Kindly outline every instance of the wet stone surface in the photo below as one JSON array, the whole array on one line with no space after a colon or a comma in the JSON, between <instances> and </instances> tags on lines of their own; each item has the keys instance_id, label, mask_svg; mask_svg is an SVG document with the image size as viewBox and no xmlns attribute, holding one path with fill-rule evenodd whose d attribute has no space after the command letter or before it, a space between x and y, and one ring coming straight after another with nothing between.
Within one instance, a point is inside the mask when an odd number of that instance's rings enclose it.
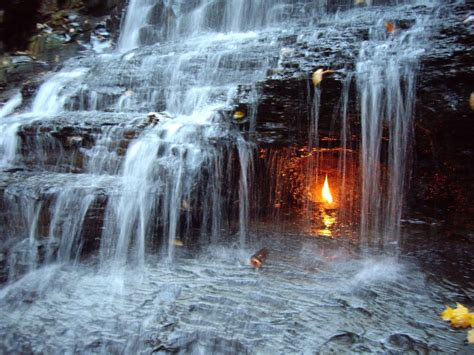
<instances>
[{"instance_id":1,"label":"wet stone surface","mask_svg":"<svg viewBox=\"0 0 474 355\"><path fill-rule=\"evenodd\" d=\"M438 317L445 303L462 302L472 307L472 278L460 281L455 274L445 275L452 280L450 284L440 282L428 260L444 262L444 258L434 252L442 247L438 244L426 243L429 231L413 250L403 251L398 259L391 256L360 254L353 243L294 235L278 235L261 233L245 248L232 247L231 239L227 245L201 246L199 253L193 247L181 250L173 263L150 258L144 268L120 269L104 264L100 271L87 262L76 265L49 265L0 290L0 308L5 316L0 321L3 352L24 349L36 352L64 351L148 353L153 350L159 353L175 352L180 353L216 352L221 353L293 353L297 352L342 353L469 353L469 348L464 342L466 331L453 331ZM248 257L261 246L269 248L269 256L263 267L257 271L248 266ZM38 333L41 328L43 337L30 339L27 334ZM455 288L464 289L467 298L460 298Z\"/></svg>"},{"instance_id":2,"label":"wet stone surface","mask_svg":"<svg viewBox=\"0 0 474 355\"><path fill-rule=\"evenodd\" d=\"M473 191L467 186L473 186L474 144L470 136L473 113L469 103L474 77L473 67L469 64L474 54L474 28L471 23L462 22L474 11L474 4L470 3L463 6L457 6L449 11L441 11L439 28L432 40L433 44L424 56L419 79L415 127L416 157L412 188L410 192L410 204L419 211L443 220L447 223L462 227L474 225L473 197ZM449 189L442 188L449 185Z\"/></svg>"}]
</instances>

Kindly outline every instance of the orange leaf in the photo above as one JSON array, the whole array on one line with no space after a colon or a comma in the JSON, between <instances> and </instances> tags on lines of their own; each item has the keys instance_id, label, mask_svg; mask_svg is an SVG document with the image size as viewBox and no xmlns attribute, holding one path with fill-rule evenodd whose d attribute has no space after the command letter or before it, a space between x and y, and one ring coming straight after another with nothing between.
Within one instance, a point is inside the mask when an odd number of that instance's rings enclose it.
<instances>
[{"instance_id":1,"label":"orange leaf","mask_svg":"<svg viewBox=\"0 0 474 355\"><path fill-rule=\"evenodd\" d=\"M396 27L394 23L389 21L386 21L384 24L385 27L387 32L391 34L395 31Z\"/></svg>"}]
</instances>

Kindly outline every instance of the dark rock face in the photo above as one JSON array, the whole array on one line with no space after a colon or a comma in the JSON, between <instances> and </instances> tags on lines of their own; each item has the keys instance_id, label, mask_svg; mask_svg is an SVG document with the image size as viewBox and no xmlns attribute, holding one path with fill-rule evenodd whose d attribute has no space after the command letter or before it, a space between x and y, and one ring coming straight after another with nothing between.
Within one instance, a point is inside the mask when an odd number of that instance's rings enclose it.
<instances>
[{"instance_id":1,"label":"dark rock face","mask_svg":"<svg viewBox=\"0 0 474 355\"><path fill-rule=\"evenodd\" d=\"M84 6L87 13L93 16L102 16L110 14L112 12L119 13L122 9L124 4L124 0L83 0Z\"/></svg>"},{"instance_id":2,"label":"dark rock face","mask_svg":"<svg viewBox=\"0 0 474 355\"><path fill-rule=\"evenodd\" d=\"M2 42L5 51L16 50L25 48L29 37L36 30L36 24L40 17L38 12L41 1L39 0L4 0L0 6L0 12L3 14L0 17L0 42Z\"/></svg>"},{"instance_id":3,"label":"dark rock face","mask_svg":"<svg viewBox=\"0 0 474 355\"><path fill-rule=\"evenodd\" d=\"M368 23L358 22L349 30L344 26L339 26L328 23L323 23L319 32L315 36L311 35L307 28L299 30L301 38L295 35L283 35L277 39L282 47L280 58L275 58L273 64L276 69L269 72L266 80L256 84L256 91L259 96L258 102L254 108L249 106L243 109L248 112L255 111L256 140L262 145L285 146L296 144L304 146L308 144L310 119L313 109L313 101L315 90L311 80L312 73L318 69L331 69L336 71L332 74L327 75L319 86L321 98L319 129L321 138L335 137L339 135L339 126L336 118L340 103L342 88L347 77L353 69L359 48L358 43L368 35ZM248 102L252 102L252 88L241 87L238 98L239 110ZM356 113L356 101L350 103L352 115ZM351 97L356 97L355 88L351 88ZM332 26L331 31L324 31L328 26Z\"/></svg>"},{"instance_id":4,"label":"dark rock face","mask_svg":"<svg viewBox=\"0 0 474 355\"><path fill-rule=\"evenodd\" d=\"M474 199L474 142L472 138L474 115L469 103L469 98L473 90L474 72L471 61L474 56L474 29L472 24L462 23L474 10L474 4L455 7L454 17L442 12L443 19L439 33L432 41L433 45L424 56L418 86L418 95L415 128L415 162L409 201L414 210L419 210L452 224L473 226L474 207L472 203Z\"/></svg>"},{"instance_id":5,"label":"dark rock face","mask_svg":"<svg viewBox=\"0 0 474 355\"><path fill-rule=\"evenodd\" d=\"M433 28L433 33L438 33L431 40L433 44L422 57L420 74L416 90L417 96L412 174L409 180L409 190L407 194L407 212L417 212L461 226L472 226L474 212L472 202L474 198L472 189L474 173L474 146L471 138L473 113L469 103L474 81L472 65L474 29L471 24L462 22L474 9L474 5L452 5L441 12L441 28ZM314 43L305 43L290 39L286 47L290 54L281 63L281 70L271 74L267 80L257 84L260 99L256 108L255 137L260 147L285 147L293 145L304 147L308 144L309 121L311 114L314 91L310 76L316 68L335 68L336 73L324 79L320 85L321 99L319 130L322 146L329 141L329 147L337 147L340 124L338 114L343 81L353 69L354 61L358 54L358 47L350 45L359 42L368 34L362 23L351 32L343 29L321 34L316 48ZM355 87L349 87L351 100L348 109L352 148L357 148L359 127ZM249 95L249 90L242 88L239 100L239 110ZM409 27L411 19L396 19L398 28ZM253 108L244 106L248 112Z\"/></svg>"}]
</instances>

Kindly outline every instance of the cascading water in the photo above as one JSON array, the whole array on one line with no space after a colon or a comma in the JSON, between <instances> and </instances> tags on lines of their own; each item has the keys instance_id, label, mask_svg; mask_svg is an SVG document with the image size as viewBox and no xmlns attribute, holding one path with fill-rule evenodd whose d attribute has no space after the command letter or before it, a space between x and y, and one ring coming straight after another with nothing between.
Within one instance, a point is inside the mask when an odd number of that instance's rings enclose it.
<instances>
[{"instance_id":1,"label":"cascading water","mask_svg":"<svg viewBox=\"0 0 474 355\"><path fill-rule=\"evenodd\" d=\"M75 59L66 63L63 70L54 75L39 88L26 121L36 135L23 137L31 151L25 158L18 157L17 144L18 123L7 127L14 142L5 142L5 166L13 162L35 164L42 169L64 173L81 173L85 181L95 181L87 193L73 186L42 208L49 209L48 217L41 222L49 224L49 233L35 232L34 240L48 239L46 255L58 254L58 260L66 261L76 259L82 245L83 223L87 210L103 191L102 181L110 176L113 181L104 208L100 253L105 264L112 258L120 266L132 261L143 266L147 248L162 245L170 258L174 252L174 244L184 242L200 228L199 234L215 242L230 224L224 220L237 217L241 245L245 244L248 233L249 210L249 175L252 163L251 147L224 118L232 108L232 101L239 87L253 87L254 83L264 78L268 68L276 63L280 47L269 32L259 31L287 20L282 15L293 6L290 2L202 1L192 5L184 2L130 1L119 44L119 53ZM65 145L57 140L54 132L42 127L49 122L64 124L73 121L82 121L90 132L86 138L76 135L74 130L68 134ZM146 116L149 111L165 112L148 123ZM66 212L74 205L83 206L80 213L70 215ZM226 179L227 169L240 171L238 177ZM228 204L237 196L238 208L222 209ZM255 112L249 107L248 120L254 121ZM102 116L114 126L119 122L119 127L101 124ZM147 34L150 29L162 35L151 37ZM22 235L16 235L17 243L21 243ZM64 174L65 185L71 178ZM228 185L236 185L235 197L231 192L234 187ZM160 42L149 46L143 44Z\"/></svg>"},{"instance_id":2,"label":"cascading water","mask_svg":"<svg viewBox=\"0 0 474 355\"><path fill-rule=\"evenodd\" d=\"M124 193L111 197L107 208L103 241L104 254L124 258L131 246L143 263L146 234L151 234L150 217L158 206L162 207L163 214L157 223L166 226L169 244L178 238L177 229L182 202L189 201L193 184L200 179L200 168L223 165L216 150L202 147L206 141L225 135L225 131L215 127L216 109L228 107L237 84L254 82L263 76L270 63L258 56L253 62L251 54L258 36L251 32L240 34L209 34L205 32L208 26L217 31L231 31L268 26L277 23L284 9L291 5L283 1L271 4L265 1L252 3L233 1L224 3L208 1L200 3L195 9L186 9L184 4L158 4L148 1L131 2L120 43L121 51L140 46L140 35L144 26L149 26L150 19L159 6L175 25L161 41L191 36L189 40L179 44L172 42L142 51L132 52L120 58L108 55L92 60L83 59L81 68L71 64L41 87L32 105L32 114L53 116L65 108L73 110L115 110L144 113L146 109L166 109L175 117L172 123L165 123L146 130L142 137L132 144L125 158L122 170ZM239 156L243 170L240 180L240 226L242 243L246 233L248 216L248 183L245 170L249 164L248 149L239 143ZM97 149L104 146L100 144L86 152L86 172L90 174L117 173L117 155L112 153L108 161L96 164ZM319 87L316 91L311 130L311 148L318 148ZM16 141L5 143L5 164L14 161ZM277 48L270 42L259 40L259 49L275 54ZM54 226L64 202L56 202L51 221L53 230L60 230ZM366 206L374 206L378 197L366 189ZM374 178L363 176L368 186L379 186L376 167ZM221 216L207 211L203 214L212 216L210 224L216 227ZM9 127L5 138L14 137L18 127L16 123ZM220 202L215 196L209 210L218 211ZM223 9L224 19L216 20L215 7ZM97 141L107 140L113 130L107 130ZM392 203L391 211L399 211L400 200ZM67 198L79 201L82 195L67 194ZM211 187L220 191L224 188L215 183ZM233 71L221 70L221 66L230 66ZM363 211L363 219L370 214L366 207ZM161 154L166 165L154 157ZM214 240L220 229L213 227ZM400 157L393 154L393 161L400 161ZM183 54L170 55L173 49ZM163 196L164 201L157 201L155 196ZM96 76L101 71L107 76ZM389 212L390 217L400 212ZM147 18L147 24L139 21ZM248 68L240 66L244 61ZM69 238L59 238L60 242ZM190 23L198 25L191 28ZM162 182L160 174L165 176Z\"/></svg>"},{"instance_id":3,"label":"cascading water","mask_svg":"<svg viewBox=\"0 0 474 355\"><path fill-rule=\"evenodd\" d=\"M390 35L380 32L384 25L379 20L385 9L360 8L355 11L329 16L320 11L330 5L328 1L252 0L131 0L126 13L116 53L75 57L39 88L30 113L2 118L0 148L2 159L0 228L5 237L0 243L1 289L0 352L163 353L280 353L361 351L450 350L455 347L429 315L437 305L426 286L426 277L415 267L406 267L393 260L360 260L351 256L358 251L337 240L266 234L257 236L249 222L258 196L251 196L257 186L265 186L275 207L291 197L291 184L318 185L330 159L339 181L339 207L349 215L359 197L361 201L361 238L367 245L377 244L373 235L381 234L386 245L395 240L402 206L406 159L409 154L416 72L424 44L424 24L415 18L409 29ZM313 119L305 121L311 134L304 149L289 147L283 156L268 154L275 174L254 178L254 163L263 154L252 140L258 126L261 81L269 79L269 73L287 70L284 58L294 49L285 47L308 40L319 51L320 33L355 32L358 40L369 27L371 32L350 56L352 63L337 73L346 76L335 115L341 124L340 147L329 160L320 126L325 95L324 81L309 105ZM262 244L270 249L270 260L259 273L248 269L247 258ZM357 98L362 126L360 147L353 146L350 110ZM399 314L400 302L417 316L408 322ZM390 14L414 13L427 11L402 5ZM307 165L298 163L308 157L308 150L317 158ZM301 235L302 225L298 219L294 223ZM361 29L348 24L361 21ZM408 295L400 301L400 288ZM309 74L310 69L291 67ZM360 177L360 196L355 182ZM300 189L296 198L309 192Z\"/></svg>"},{"instance_id":4,"label":"cascading water","mask_svg":"<svg viewBox=\"0 0 474 355\"><path fill-rule=\"evenodd\" d=\"M426 27L421 19L411 29L403 33L384 33L382 20L370 32L371 40L363 43L356 68L356 76L360 106L361 128L361 182L362 186L361 197L361 239L368 243L394 247L398 240L405 185L412 136L416 81L419 58L426 44ZM381 166L381 162L386 162L386 167ZM386 137L387 143L383 143Z\"/></svg>"},{"instance_id":5,"label":"cascading water","mask_svg":"<svg viewBox=\"0 0 474 355\"><path fill-rule=\"evenodd\" d=\"M14 112L14 110L20 106L22 102L22 97L21 93L16 93L18 94L13 95L3 106L0 110L0 119L10 115Z\"/></svg>"}]
</instances>

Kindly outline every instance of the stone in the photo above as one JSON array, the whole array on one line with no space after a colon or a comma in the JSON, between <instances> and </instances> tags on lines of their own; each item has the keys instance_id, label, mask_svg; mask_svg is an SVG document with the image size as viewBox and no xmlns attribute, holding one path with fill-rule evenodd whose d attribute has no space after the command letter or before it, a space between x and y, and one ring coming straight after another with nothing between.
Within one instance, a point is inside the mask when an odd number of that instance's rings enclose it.
<instances>
[{"instance_id":1,"label":"stone","mask_svg":"<svg viewBox=\"0 0 474 355\"><path fill-rule=\"evenodd\" d=\"M164 12L165 14L164 6L162 2L163 1L158 1L152 8L149 14L148 19L148 23L153 24L159 24L163 22L164 22L165 17Z\"/></svg>"},{"instance_id":2,"label":"stone","mask_svg":"<svg viewBox=\"0 0 474 355\"><path fill-rule=\"evenodd\" d=\"M146 124L154 126L155 125L160 121L159 114L156 112L152 112L148 113L146 118L145 121Z\"/></svg>"},{"instance_id":3,"label":"stone","mask_svg":"<svg viewBox=\"0 0 474 355\"><path fill-rule=\"evenodd\" d=\"M149 25L141 28L139 32L139 40L142 45L151 45L160 41L163 39L161 31L156 30L155 26Z\"/></svg>"},{"instance_id":4,"label":"stone","mask_svg":"<svg viewBox=\"0 0 474 355\"><path fill-rule=\"evenodd\" d=\"M74 146L81 146L84 140L84 137L78 136L71 136L67 138L67 145L71 147Z\"/></svg>"},{"instance_id":5,"label":"stone","mask_svg":"<svg viewBox=\"0 0 474 355\"><path fill-rule=\"evenodd\" d=\"M38 74L42 73L48 67L44 62L36 60L30 56L24 55L5 55L0 57L0 85L4 87L3 94L0 90L0 99L5 100L4 94L8 96L8 92L12 90L19 90L16 88L21 87L21 82L26 81L31 79L36 80ZM24 97L28 97L28 95L24 95Z\"/></svg>"},{"instance_id":6,"label":"stone","mask_svg":"<svg viewBox=\"0 0 474 355\"><path fill-rule=\"evenodd\" d=\"M436 349L430 348L429 345L406 334L391 334L388 339L388 343L392 346L398 351L402 351L404 353L415 353L420 354L424 353L427 354Z\"/></svg>"}]
</instances>

